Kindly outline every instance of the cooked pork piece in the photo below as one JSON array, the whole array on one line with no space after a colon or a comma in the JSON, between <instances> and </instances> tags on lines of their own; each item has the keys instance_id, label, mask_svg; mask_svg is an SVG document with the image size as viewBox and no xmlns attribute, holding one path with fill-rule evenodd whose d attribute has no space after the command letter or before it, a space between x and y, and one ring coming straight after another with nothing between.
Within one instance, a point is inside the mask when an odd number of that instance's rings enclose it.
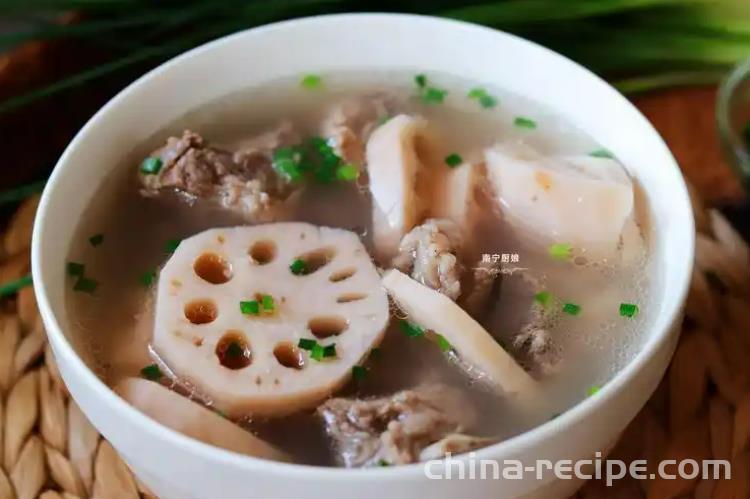
<instances>
[{"instance_id":1,"label":"cooked pork piece","mask_svg":"<svg viewBox=\"0 0 750 499\"><path fill-rule=\"evenodd\" d=\"M346 99L333 107L325 119L322 126L322 135L330 139L337 154L347 162L363 166L365 153L365 144L372 130L391 114L394 104L394 98L383 94L377 93L361 97Z\"/></svg>"},{"instance_id":2,"label":"cooked pork piece","mask_svg":"<svg viewBox=\"0 0 750 499\"><path fill-rule=\"evenodd\" d=\"M398 254L393 261L393 266L406 273L419 282L431 288L436 290L455 301L461 293L461 284L459 279L461 271L461 267L456 255L460 242L458 227L451 221L443 219L429 219L422 224L416 227L403 237L398 249Z\"/></svg>"},{"instance_id":3,"label":"cooked pork piece","mask_svg":"<svg viewBox=\"0 0 750 499\"><path fill-rule=\"evenodd\" d=\"M287 124L240 145L240 150L234 153L209 145L206 140L197 133L187 130L179 137L170 137L164 146L149 155L149 159L159 165L151 169L141 168L139 176L146 195L155 195L164 191L176 191L186 195L191 199L201 198L217 202L228 209L237 211L255 221L267 221L273 218L273 213L280 203L289 197L294 188L288 180L277 174L272 167L271 156L273 149L294 139L294 134Z\"/></svg>"},{"instance_id":4,"label":"cooked pork piece","mask_svg":"<svg viewBox=\"0 0 750 499\"><path fill-rule=\"evenodd\" d=\"M519 353L526 358L526 367L531 371L546 374L553 372L560 359L559 350L549 332L555 315L546 306L539 303L533 303L530 310L529 320L513 339L513 345ZM525 281L533 284L535 289L542 289L533 279L526 275L522 274Z\"/></svg>"},{"instance_id":5,"label":"cooked pork piece","mask_svg":"<svg viewBox=\"0 0 750 499\"><path fill-rule=\"evenodd\" d=\"M318 413L324 420L328 434L334 441L339 461L344 466L351 467L404 464L418 462L422 450L447 436L461 431L466 424L470 424L474 414L467 414L461 393L457 390L440 385L429 385L399 392L393 395L369 400L334 398L326 402L318 408Z\"/></svg>"},{"instance_id":6,"label":"cooked pork piece","mask_svg":"<svg viewBox=\"0 0 750 499\"><path fill-rule=\"evenodd\" d=\"M481 261L471 270L470 277L470 281L466 291L463 296L461 305L468 313L474 317L478 317L486 308L495 289L502 271L501 262Z\"/></svg>"}]
</instances>

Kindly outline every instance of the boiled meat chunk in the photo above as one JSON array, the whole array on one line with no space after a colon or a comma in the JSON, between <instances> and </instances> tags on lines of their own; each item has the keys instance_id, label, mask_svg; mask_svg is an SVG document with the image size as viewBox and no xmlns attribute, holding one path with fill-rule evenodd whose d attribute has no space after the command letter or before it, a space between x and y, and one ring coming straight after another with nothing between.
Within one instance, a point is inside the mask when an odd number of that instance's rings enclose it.
<instances>
[{"instance_id":1,"label":"boiled meat chunk","mask_svg":"<svg viewBox=\"0 0 750 499\"><path fill-rule=\"evenodd\" d=\"M429 187L420 181L420 171L433 161L427 156L432 148L430 134L427 123L424 119L401 114L392 118L373 132L366 146L366 159L373 204L373 240L377 259L382 263L390 262L396 252L402 237L420 221L429 192L424 191Z\"/></svg>"},{"instance_id":2,"label":"boiled meat chunk","mask_svg":"<svg viewBox=\"0 0 750 499\"><path fill-rule=\"evenodd\" d=\"M118 383L114 389L117 394L140 411L168 427L205 443L250 456L280 461L291 461L290 457L283 452L205 407L182 396L157 383L138 378L127 378Z\"/></svg>"},{"instance_id":3,"label":"boiled meat chunk","mask_svg":"<svg viewBox=\"0 0 750 499\"><path fill-rule=\"evenodd\" d=\"M358 236L352 232L302 223L272 224L207 230L183 241L162 270L159 277L153 345L155 350L177 377L193 385L219 409L231 416L285 414L317 405L347 381L352 369L381 339L388 321L388 299L380 285L379 276ZM320 359L320 347L329 346L328 354ZM313 341L318 345L318 350L309 350ZM329 350L335 343L335 354Z\"/></svg>"},{"instance_id":4,"label":"boiled meat chunk","mask_svg":"<svg viewBox=\"0 0 750 499\"><path fill-rule=\"evenodd\" d=\"M491 383L501 388L504 392L522 397L533 396L537 390L533 379L494 339L484 328L448 297L419 283L397 270L390 270L383 276L382 283L397 304L406 314L409 320L429 330L435 331L446 338L463 362L482 375Z\"/></svg>"},{"instance_id":5,"label":"boiled meat chunk","mask_svg":"<svg viewBox=\"0 0 750 499\"><path fill-rule=\"evenodd\" d=\"M503 214L510 224L543 243L566 243L585 250L591 255L606 256L614 254L621 242L621 235L626 224L633 216L634 198L632 181L620 163L612 159L585 156L565 157L546 157L529 148L518 145L498 145L486 151L486 161L489 177Z\"/></svg>"}]
</instances>

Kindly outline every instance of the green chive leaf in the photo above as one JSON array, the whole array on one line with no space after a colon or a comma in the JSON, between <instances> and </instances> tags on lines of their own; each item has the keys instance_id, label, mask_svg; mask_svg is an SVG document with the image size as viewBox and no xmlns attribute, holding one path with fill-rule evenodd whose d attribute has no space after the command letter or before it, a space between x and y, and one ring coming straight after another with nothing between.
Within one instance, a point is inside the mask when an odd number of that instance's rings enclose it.
<instances>
[{"instance_id":1,"label":"green chive leaf","mask_svg":"<svg viewBox=\"0 0 750 499\"><path fill-rule=\"evenodd\" d=\"M378 466L382 467L386 467L390 466L390 462L384 459L379 459L378 462Z\"/></svg>"},{"instance_id":2,"label":"green chive leaf","mask_svg":"<svg viewBox=\"0 0 750 499\"><path fill-rule=\"evenodd\" d=\"M588 396L592 396L598 393L601 389L601 387L596 385L595 385L588 388L587 393Z\"/></svg>"},{"instance_id":3,"label":"green chive leaf","mask_svg":"<svg viewBox=\"0 0 750 499\"><path fill-rule=\"evenodd\" d=\"M141 375L145 378L152 381L156 381L160 380L163 376L163 374L157 364L152 364L147 366L146 366L140 370Z\"/></svg>"},{"instance_id":4,"label":"green chive leaf","mask_svg":"<svg viewBox=\"0 0 750 499\"><path fill-rule=\"evenodd\" d=\"M250 301L240 301L240 307L241 313L248 315L260 315L260 305L257 300L252 300Z\"/></svg>"},{"instance_id":5,"label":"green chive leaf","mask_svg":"<svg viewBox=\"0 0 750 499\"><path fill-rule=\"evenodd\" d=\"M639 313L639 309L638 305L629 303L621 303L619 308L620 316L631 318L633 318Z\"/></svg>"},{"instance_id":6,"label":"green chive leaf","mask_svg":"<svg viewBox=\"0 0 750 499\"><path fill-rule=\"evenodd\" d=\"M497 104L497 99L494 97L490 95L483 95L478 100L481 106L486 109L490 109L496 106Z\"/></svg>"},{"instance_id":7,"label":"green chive leaf","mask_svg":"<svg viewBox=\"0 0 750 499\"><path fill-rule=\"evenodd\" d=\"M534 301L540 304L545 307L549 305L552 299L552 294L547 291L542 291L534 294Z\"/></svg>"},{"instance_id":8,"label":"green chive leaf","mask_svg":"<svg viewBox=\"0 0 750 499\"><path fill-rule=\"evenodd\" d=\"M75 262L68 262L66 267L68 275L76 277L80 277L84 276L85 268L84 264Z\"/></svg>"},{"instance_id":9,"label":"green chive leaf","mask_svg":"<svg viewBox=\"0 0 750 499\"><path fill-rule=\"evenodd\" d=\"M91 294L94 293L97 288L99 283L95 280L81 276L79 277L74 286L74 291L83 292Z\"/></svg>"},{"instance_id":10,"label":"green chive leaf","mask_svg":"<svg viewBox=\"0 0 750 499\"><path fill-rule=\"evenodd\" d=\"M446 156L444 160L447 165L452 168L456 167L462 164L463 163L463 159L460 155L456 153L453 153Z\"/></svg>"},{"instance_id":11,"label":"green chive leaf","mask_svg":"<svg viewBox=\"0 0 750 499\"><path fill-rule=\"evenodd\" d=\"M468 99L478 100L482 98L483 97L488 95L485 89L484 89L480 87L475 87L470 90L467 95Z\"/></svg>"},{"instance_id":12,"label":"green chive leaf","mask_svg":"<svg viewBox=\"0 0 750 499\"><path fill-rule=\"evenodd\" d=\"M562 308L562 311L567 314L575 316L579 315L581 308L579 305L572 303L565 303Z\"/></svg>"},{"instance_id":13,"label":"green chive leaf","mask_svg":"<svg viewBox=\"0 0 750 499\"><path fill-rule=\"evenodd\" d=\"M613 159L615 157L614 156L611 152L606 149L602 148L589 152L589 156L597 158Z\"/></svg>"},{"instance_id":14,"label":"green chive leaf","mask_svg":"<svg viewBox=\"0 0 750 499\"><path fill-rule=\"evenodd\" d=\"M289 267L291 272L295 275L305 275L308 271L307 265L305 261L301 259L295 259Z\"/></svg>"},{"instance_id":15,"label":"green chive leaf","mask_svg":"<svg viewBox=\"0 0 750 499\"><path fill-rule=\"evenodd\" d=\"M520 128L531 129L537 129L537 124L534 120L524 117L515 117L514 125Z\"/></svg>"},{"instance_id":16,"label":"green chive leaf","mask_svg":"<svg viewBox=\"0 0 750 499\"><path fill-rule=\"evenodd\" d=\"M367 374L367 370L364 366L356 365L352 367L352 374L353 378L357 381L361 381L365 379Z\"/></svg>"},{"instance_id":17,"label":"green chive leaf","mask_svg":"<svg viewBox=\"0 0 750 499\"><path fill-rule=\"evenodd\" d=\"M337 356L336 347L335 343L324 347L323 348L323 357L328 358Z\"/></svg>"},{"instance_id":18,"label":"green chive leaf","mask_svg":"<svg viewBox=\"0 0 750 499\"><path fill-rule=\"evenodd\" d=\"M304 350L310 351L317 345L317 341L312 339L301 338L298 343L298 347Z\"/></svg>"},{"instance_id":19,"label":"green chive leaf","mask_svg":"<svg viewBox=\"0 0 750 499\"><path fill-rule=\"evenodd\" d=\"M422 92L421 97L422 101L427 104L438 104L443 102L448 92L447 90L441 89L434 87L428 87Z\"/></svg>"},{"instance_id":20,"label":"green chive leaf","mask_svg":"<svg viewBox=\"0 0 750 499\"><path fill-rule=\"evenodd\" d=\"M572 245L565 243L556 243L549 246L548 251L550 256L555 259L560 260L569 260L572 255Z\"/></svg>"},{"instance_id":21,"label":"green chive leaf","mask_svg":"<svg viewBox=\"0 0 750 499\"><path fill-rule=\"evenodd\" d=\"M441 351L446 352L451 351L453 347L450 343L444 336L440 334L436 334L437 342L438 345Z\"/></svg>"},{"instance_id":22,"label":"green chive leaf","mask_svg":"<svg viewBox=\"0 0 750 499\"><path fill-rule=\"evenodd\" d=\"M322 87L323 81L321 76L316 74L307 74L302 77L300 84L303 88L310 89L316 89Z\"/></svg>"},{"instance_id":23,"label":"green chive leaf","mask_svg":"<svg viewBox=\"0 0 750 499\"><path fill-rule=\"evenodd\" d=\"M96 247L103 243L104 239L104 235L100 233L92 236L89 239L90 244L94 247Z\"/></svg>"},{"instance_id":24,"label":"green chive leaf","mask_svg":"<svg viewBox=\"0 0 750 499\"><path fill-rule=\"evenodd\" d=\"M310 356L313 360L320 361L323 359L325 352L324 347L316 343L312 348L310 351Z\"/></svg>"},{"instance_id":25,"label":"green chive leaf","mask_svg":"<svg viewBox=\"0 0 750 499\"><path fill-rule=\"evenodd\" d=\"M271 295L265 294L261 296L261 305L264 312L273 312L275 308L275 304L274 299Z\"/></svg>"},{"instance_id":26,"label":"green chive leaf","mask_svg":"<svg viewBox=\"0 0 750 499\"><path fill-rule=\"evenodd\" d=\"M165 251L167 254L171 254L175 252L179 245L180 245L181 241L180 239L174 239L167 241L167 242L165 246Z\"/></svg>"},{"instance_id":27,"label":"green chive leaf","mask_svg":"<svg viewBox=\"0 0 750 499\"><path fill-rule=\"evenodd\" d=\"M299 182L302 178L302 172L299 165L301 158L301 154L295 148L289 147L283 147L274 151L272 155L272 166L277 173L291 182Z\"/></svg>"},{"instance_id":28,"label":"green chive leaf","mask_svg":"<svg viewBox=\"0 0 750 499\"><path fill-rule=\"evenodd\" d=\"M161 158L152 157L148 157L143 160L140 167L140 170L143 174L152 175L158 174L161 169L163 164Z\"/></svg>"},{"instance_id":29,"label":"green chive leaf","mask_svg":"<svg viewBox=\"0 0 750 499\"><path fill-rule=\"evenodd\" d=\"M336 172L336 176L338 180L345 181L351 181L356 180L359 176L359 170L356 165L350 164L343 164L337 168Z\"/></svg>"},{"instance_id":30,"label":"green chive leaf","mask_svg":"<svg viewBox=\"0 0 750 499\"><path fill-rule=\"evenodd\" d=\"M404 334L409 337L416 338L425 336L425 330L421 327L415 324L405 320L400 320L399 323L400 328Z\"/></svg>"},{"instance_id":31,"label":"green chive leaf","mask_svg":"<svg viewBox=\"0 0 750 499\"><path fill-rule=\"evenodd\" d=\"M417 86L421 88L424 88L427 84L427 79L426 75L422 74L417 74L414 79Z\"/></svg>"},{"instance_id":32,"label":"green chive leaf","mask_svg":"<svg viewBox=\"0 0 750 499\"><path fill-rule=\"evenodd\" d=\"M18 279L1 284L0 285L0 297L2 297L14 294L23 288L32 284L33 282L31 274L29 274Z\"/></svg>"}]
</instances>

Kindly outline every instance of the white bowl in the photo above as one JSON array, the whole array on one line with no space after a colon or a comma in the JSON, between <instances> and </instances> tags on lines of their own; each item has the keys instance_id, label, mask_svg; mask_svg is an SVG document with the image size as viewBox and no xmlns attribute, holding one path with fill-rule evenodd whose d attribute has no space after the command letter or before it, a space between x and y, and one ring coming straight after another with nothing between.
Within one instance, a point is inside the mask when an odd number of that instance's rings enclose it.
<instances>
[{"instance_id":1,"label":"white bowl","mask_svg":"<svg viewBox=\"0 0 750 499\"><path fill-rule=\"evenodd\" d=\"M564 498L579 484L573 481L555 481L548 472L541 481L529 475L523 480L427 480L422 465L360 470L352 470L283 464L243 456L206 445L162 426L125 403L92 373L75 351L66 333L71 331L71 319L65 307L65 263L77 223L103 180L132 148L189 110L232 92L282 77L314 72L401 70L452 73L473 81L491 83L544 104L587 133L618 156L643 186L652 212L659 286L649 306L659 308L641 352L601 391L555 419L528 432L477 452L477 458L518 459L530 464L536 459L584 459L609 448L654 390L672 354L692 266L694 233L690 204L678 166L656 131L626 99L590 72L558 54L514 36L474 25L435 18L404 15L367 14L326 16L279 23L235 34L198 48L169 61L129 86L99 111L74 138L60 160L42 196L33 237L33 272L39 305L60 370L71 394L91 421L124 457L141 480L162 498L294 498L321 499L355 495L359 499L423 497L434 499L461 497L501 499L523 497Z\"/></svg>"}]
</instances>

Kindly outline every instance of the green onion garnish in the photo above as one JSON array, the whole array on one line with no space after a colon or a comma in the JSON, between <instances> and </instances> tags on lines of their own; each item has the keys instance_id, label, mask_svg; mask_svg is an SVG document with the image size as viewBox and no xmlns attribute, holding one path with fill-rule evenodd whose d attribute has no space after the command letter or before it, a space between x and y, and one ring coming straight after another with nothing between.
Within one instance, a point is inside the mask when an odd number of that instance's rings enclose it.
<instances>
[{"instance_id":1,"label":"green onion garnish","mask_svg":"<svg viewBox=\"0 0 750 499\"><path fill-rule=\"evenodd\" d=\"M580 313L581 309L582 308L578 305L573 303L565 303L562 308L562 311L570 315L576 316Z\"/></svg>"},{"instance_id":2,"label":"green onion garnish","mask_svg":"<svg viewBox=\"0 0 750 499\"><path fill-rule=\"evenodd\" d=\"M424 103L431 104L438 104L443 102L448 92L447 90L441 89L434 87L427 87L421 94L421 98Z\"/></svg>"},{"instance_id":3,"label":"green onion garnish","mask_svg":"<svg viewBox=\"0 0 750 499\"><path fill-rule=\"evenodd\" d=\"M261 305L264 312L273 312L275 308L275 304L274 299L271 295L265 294L261 296Z\"/></svg>"},{"instance_id":4,"label":"green onion garnish","mask_svg":"<svg viewBox=\"0 0 750 499\"><path fill-rule=\"evenodd\" d=\"M163 164L161 158L152 157L148 157L143 160L140 167L140 171L144 174L147 174L151 175L158 174L161 169Z\"/></svg>"},{"instance_id":5,"label":"green onion garnish","mask_svg":"<svg viewBox=\"0 0 750 499\"><path fill-rule=\"evenodd\" d=\"M614 158L614 156L609 150L602 148L589 152L589 156L597 158L601 158L612 159Z\"/></svg>"},{"instance_id":6,"label":"green onion garnish","mask_svg":"<svg viewBox=\"0 0 750 499\"><path fill-rule=\"evenodd\" d=\"M300 84L303 88L310 89L316 89L321 87L323 82L321 76L314 74L307 74L302 77Z\"/></svg>"},{"instance_id":7,"label":"green onion garnish","mask_svg":"<svg viewBox=\"0 0 750 499\"><path fill-rule=\"evenodd\" d=\"M305 261L301 259L295 259L289 267L291 272L295 275L303 275L307 273L307 265Z\"/></svg>"},{"instance_id":8,"label":"green onion garnish","mask_svg":"<svg viewBox=\"0 0 750 499\"><path fill-rule=\"evenodd\" d=\"M240 301L240 307L241 313L248 315L259 315L260 311L260 303L256 300L251 300L249 301Z\"/></svg>"},{"instance_id":9,"label":"green onion garnish","mask_svg":"<svg viewBox=\"0 0 750 499\"><path fill-rule=\"evenodd\" d=\"M152 381L157 381L163 377L163 374L157 364L153 364L146 366L140 370L141 375L145 378Z\"/></svg>"},{"instance_id":10,"label":"green onion garnish","mask_svg":"<svg viewBox=\"0 0 750 499\"><path fill-rule=\"evenodd\" d=\"M555 259L562 260L569 260L572 254L572 245L565 243L556 243L549 246L548 251L550 256Z\"/></svg>"},{"instance_id":11,"label":"green onion garnish","mask_svg":"<svg viewBox=\"0 0 750 499\"><path fill-rule=\"evenodd\" d=\"M310 356L313 360L320 361L323 359L325 352L324 347L316 343L310 351Z\"/></svg>"},{"instance_id":12,"label":"green onion garnish","mask_svg":"<svg viewBox=\"0 0 750 499\"><path fill-rule=\"evenodd\" d=\"M180 245L181 241L180 239L174 239L167 241L167 242L165 246L165 251L167 254L171 254L175 252L178 246Z\"/></svg>"},{"instance_id":13,"label":"green onion garnish","mask_svg":"<svg viewBox=\"0 0 750 499\"><path fill-rule=\"evenodd\" d=\"M485 89L480 87L475 87L470 90L466 96L470 99L477 100L486 95L487 95L487 93Z\"/></svg>"},{"instance_id":14,"label":"green onion garnish","mask_svg":"<svg viewBox=\"0 0 750 499\"><path fill-rule=\"evenodd\" d=\"M426 75L422 74L417 74L414 79L417 86L421 88L424 88L427 84L427 79Z\"/></svg>"},{"instance_id":15,"label":"green onion garnish","mask_svg":"<svg viewBox=\"0 0 750 499\"><path fill-rule=\"evenodd\" d=\"M41 192L46 184L46 180L37 181L8 190L0 193L0 205L10 203L14 203L26 200L30 196L35 193Z\"/></svg>"},{"instance_id":16,"label":"green onion garnish","mask_svg":"<svg viewBox=\"0 0 750 499\"><path fill-rule=\"evenodd\" d=\"M552 299L552 294L547 291L542 291L534 294L534 301L540 304L545 307L549 305Z\"/></svg>"},{"instance_id":17,"label":"green onion garnish","mask_svg":"<svg viewBox=\"0 0 750 499\"><path fill-rule=\"evenodd\" d=\"M95 247L99 246L103 242L104 238L103 234L99 233L101 234L96 234L90 237L89 240L90 244Z\"/></svg>"},{"instance_id":18,"label":"green onion garnish","mask_svg":"<svg viewBox=\"0 0 750 499\"><path fill-rule=\"evenodd\" d=\"M405 320L400 320L399 325L403 333L412 338L423 337L425 334L425 330L421 327L415 324Z\"/></svg>"},{"instance_id":19,"label":"green onion garnish","mask_svg":"<svg viewBox=\"0 0 750 499\"><path fill-rule=\"evenodd\" d=\"M382 467L386 467L390 466L390 464L387 460L383 459L379 459L378 462L378 466Z\"/></svg>"},{"instance_id":20,"label":"green onion garnish","mask_svg":"<svg viewBox=\"0 0 750 499\"><path fill-rule=\"evenodd\" d=\"M21 289L27 286L32 284L32 276L29 274L18 279L4 283L0 287L0 297L11 295L15 293Z\"/></svg>"},{"instance_id":21,"label":"green onion garnish","mask_svg":"<svg viewBox=\"0 0 750 499\"><path fill-rule=\"evenodd\" d=\"M74 286L74 291L85 292L90 294L94 292L97 288L99 283L95 280L81 276L79 277Z\"/></svg>"},{"instance_id":22,"label":"green onion garnish","mask_svg":"<svg viewBox=\"0 0 750 499\"><path fill-rule=\"evenodd\" d=\"M364 380L367 374L367 370L364 366L356 365L352 367L352 375L353 377L356 381L360 381Z\"/></svg>"},{"instance_id":23,"label":"green onion garnish","mask_svg":"<svg viewBox=\"0 0 750 499\"><path fill-rule=\"evenodd\" d=\"M283 147L274 151L272 155L272 166L276 172L291 182L296 182L302 179L302 172L299 166L301 155L295 148L289 147Z\"/></svg>"},{"instance_id":24,"label":"green onion garnish","mask_svg":"<svg viewBox=\"0 0 750 499\"><path fill-rule=\"evenodd\" d=\"M537 124L534 120L524 117L515 117L514 123L516 127L528 129L533 129L537 128Z\"/></svg>"},{"instance_id":25,"label":"green onion garnish","mask_svg":"<svg viewBox=\"0 0 750 499\"><path fill-rule=\"evenodd\" d=\"M588 388L587 393L588 396L592 396L599 392L602 389L600 388L602 387L595 385Z\"/></svg>"},{"instance_id":26,"label":"green onion garnish","mask_svg":"<svg viewBox=\"0 0 750 499\"><path fill-rule=\"evenodd\" d=\"M336 179L344 181L351 181L356 180L359 176L359 169L355 165L346 163L342 165L337 168L336 173Z\"/></svg>"},{"instance_id":27,"label":"green onion garnish","mask_svg":"<svg viewBox=\"0 0 750 499\"><path fill-rule=\"evenodd\" d=\"M298 347L304 350L310 351L311 350L317 345L317 341L312 339L301 338L298 343Z\"/></svg>"},{"instance_id":28,"label":"green onion garnish","mask_svg":"<svg viewBox=\"0 0 750 499\"><path fill-rule=\"evenodd\" d=\"M67 274L71 276L80 277L84 275L85 268L84 264L75 262L68 262L66 267L67 271Z\"/></svg>"},{"instance_id":29,"label":"green onion garnish","mask_svg":"<svg viewBox=\"0 0 750 499\"><path fill-rule=\"evenodd\" d=\"M487 109L495 107L497 104L497 99L493 96L488 93L485 89L478 87L471 89L467 95L469 99L476 100L483 108Z\"/></svg>"},{"instance_id":30,"label":"green onion garnish","mask_svg":"<svg viewBox=\"0 0 750 499\"><path fill-rule=\"evenodd\" d=\"M323 357L327 358L332 357L336 357L337 355L335 343L324 347L323 348Z\"/></svg>"},{"instance_id":31,"label":"green onion garnish","mask_svg":"<svg viewBox=\"0 0 750 499\"><path fill-rule=\"evenodd\" d=\"M636 304L626 303L621 303L619 308L620 316L631 318L634 318L639 312L639 308Z\"/></svg>"},{"instance_id":32,"label":"green onion garnish","mask_svg":"<svg viewBox=\"0 0 750 499\"><path fill-rule=\"evenodd\" d=\"M456 167L462 164L463 163L463 159L460 155L456 153L453 153L446 156L444 160L447 165L452 168Z\"/></svg>"},{"instance_id":33,"label":"green onion garnish","mask_svg":"<svg viewBox=\"0 0 750 499\"><path fill-rule=\"evenodd\" d=\"M436 334L437 343L441 351L446 352L450 351L453 348L449 341L442 335L440 334Z\"/></svg>"},{"instance_id":34,"label":"green onion garnish","mask_svg":"<svg viewBox=\"0 0 750 499\"><path fill-rule=\"evenodd\" d=\"M156 271L152 270L145 273L140 276L140 281L143 286L151 286L154 282L156 278Z\"/></svg>"}]
</instances>

